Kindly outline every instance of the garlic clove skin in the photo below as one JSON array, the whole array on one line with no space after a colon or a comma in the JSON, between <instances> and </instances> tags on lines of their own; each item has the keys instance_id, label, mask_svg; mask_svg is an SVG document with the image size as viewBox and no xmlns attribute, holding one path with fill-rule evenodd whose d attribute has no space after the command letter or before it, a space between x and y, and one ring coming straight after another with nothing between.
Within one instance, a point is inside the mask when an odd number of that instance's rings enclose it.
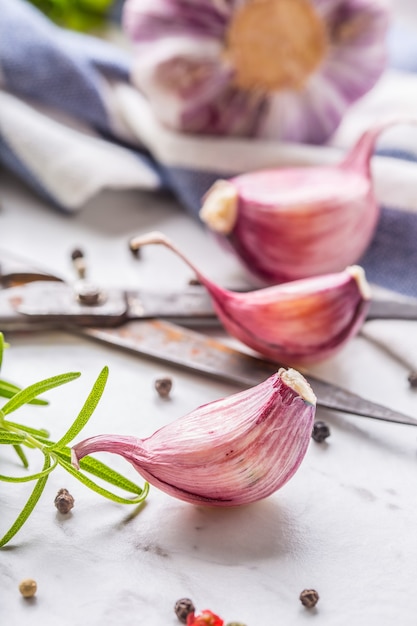
<instances>
[{"instance_id":1,"label":"garlic clove skin","mask_svg":"<svg viewBox=\"0 0 417 626\"><path fill-rule=\"evenodd\" d=\"M339 167L312 167L259 171L233 178L229 181L216 182L204 197L200 215L201 220L213 231L220 235L227 236L227 242L249 272L265 284L274 284L339 271L356 262L362 255L371 241L379 216L379 208L376 202L370 179L351 169ZM235 200L233 205L229 199L234 196Z\"/></svg>"},{"instance_id":2,"label":"garlic clove skin","mask_svg":"<svg viewBox=\"0 0 417 626\"><path fill-rule=\"evenodd\" d=\"M102 435L83 440L72 448L72 462L77 467L80 459L89 454L102 451L120 454L130 462L146 481L170 495L190 503L223 506L243 505L265 498L281 488L297 471L308 449L315 416L316 397L309 384L297 370L281 370L257 386L202 406L162 428L146 439L116 435Z\"/></svg>"},{"instance_id":3,"label":"garlic clove skin","mask_svg":"<svg viewBox=\"0 0 417 626\"><path fill-rule=\"evenodd\" d=\"M336 354L361 328L370 305L371 292L363 269L358 266L351 266L340 272L290 282L249 292L235 292L224 289L211 281L162 233L153 232L130 240L130 246L133 251L147 244L161 244L172 250L189 265L211 296L214 309L226 331L246 345L271 360L285 365L298 366L319 362Z\"/></svg>"},{"instance_id":4,"label":"garlic clove skin","mask_svg":"<svg viewBox=\"0 0 417 626\"><path fill-rule=\"evenodd\" d=\"M234 293L228 297L213 299L213 304L217 314L226 330L243 343L269 359L289 365L307 365L325 360L340 351L350 338L356 335L364 322L370 301L370 291L362 267L352 266L341 272L308 279L304 279L252 292L248 298L246 294Z\"/></svg>"},{"instance_id":5,"label":"garlic clove skin","mask_svg":"<svg viewBox=\"0 0 417 626\"><path fill-rule=\"evenodd\" d=\"M363 133L341 163L331 166L280 168L250 172L230 179L216 182L203 197L200 219L221 238L225 237L229 248L235 253L251 275L266 284L273 284L340 271L350 265L357 263L372 241L380 214L380 208L376 200L371 172L371 158L376 142L383 131L397 124L415 124L416 120L402 118L383 121Z\"/></svg>"}]
</instances>

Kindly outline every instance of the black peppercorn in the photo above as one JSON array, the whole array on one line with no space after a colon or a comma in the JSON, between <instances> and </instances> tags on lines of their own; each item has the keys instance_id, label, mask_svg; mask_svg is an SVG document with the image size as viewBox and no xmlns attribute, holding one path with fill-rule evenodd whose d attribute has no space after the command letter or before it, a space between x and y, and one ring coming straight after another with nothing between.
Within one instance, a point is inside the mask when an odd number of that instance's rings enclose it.
<instances>
[{"instance_id":1,"label":"black peppercorn","mask_svg":"<svg viewBox=\"0 0 417 626\"><path fill-rule=\"evenodd\" d=\"M411 387L413 388L417 388L417 371L411 371L408 377L408 381Z\"/></svg>"},{"instance_id":2,"label":"black peppercorn","mask_svg":"<svg viewBox=\"0 0 417 626\"><path fill-rule=\"evenodd\" d=\"M71 253L71 258L74 262L76 259L83 258L84 258L84 254L82 250L79 248L75 248Z\"/></svg>"},{"instance_id":3,"label":"black peppercorn","mask_svg":"<svg viewBox=\"0 0 417 626\"><path fill-rule=\"evenodd\" d=\"M195 607L191 599L187 598L182 598L177 601L174 608L177 617L179 621L185 624L187 620L188 613L192 613L195 611Z\"/></svg>"},{"instance_id":4,"label":"black peppercorn","mask_svg":"<svg viewBox=\"0 0 417 626\"><path fill-rule=\"evenodd\" d=\"M135 259L141 259L142 257L142 248L140 247L135 248L130 246L130 250L132 255Z\"/></svg>"},{"instance_id":5,"label":"black peppercorn","mask_svg":"<svg viewBox=\"0 0 417 626\"><path fill-rule=\"evenodd\" d=\"M74 500L73 496L69 493L67 489L61 488L58 492L55 498L54 503L56 507L61 514L68 514L74 505Z\"/></svg>"},{"instance_id":6,"label":"black peppercorn","mask_svg":"<svg viewBox=\"0 0 417 626\"><path fill-rule=\"evenodd\" d=\"M83 252L80 248L75 248L71 254L71 258L73 265L74 269L76 270L77 274L80 279L84 279L86 276L86 266L85 257Z\"/></svg>"},{"instance_id":7,"label":"black peppercorn","mask_svg":"<svg viewBox=\"0 0 417 626\"><path fill-rule=\"evenodd\" d=\"M165 378L160 378L155 381L155 388L158 393L160 397L167 398L169 395L171 391L172 387L172 379L169 377L163 377Z\"/></svg>"},{"instance_id":8,"label":"black peppercorn","mask_svg":"<svg viewBox=\"0 0 417 626\"><path fill-rule=\"evenodd\" d=\"M312 434L312 437L316 442L321 443L328 437L331 435L330 430L328 426L325 422L319 420L314 423Z\"/></svg>"},{"instance_id":9,"label":"black peppercorn","mask_svg":"<svg viewBox=\"0 0 417 626\"><path fill-rule=\"evenodd\" d=\"M200 286L202 285L201 281L197 278L195 277L191 277L188 283L191 286Z\"/></svg>"},{"instance_id":10,"label":"black peppercorn","mask_svg":"<svg viewBox=\"0 0 417 626\"><path fill-rule=\"evenodd\" d=\"M301 592L301 593L299 597L302 604L307 608L314 608L316 605L319 599L319 595L317 591L313 589L306 589Z\"/></svg>"}]
</instances>

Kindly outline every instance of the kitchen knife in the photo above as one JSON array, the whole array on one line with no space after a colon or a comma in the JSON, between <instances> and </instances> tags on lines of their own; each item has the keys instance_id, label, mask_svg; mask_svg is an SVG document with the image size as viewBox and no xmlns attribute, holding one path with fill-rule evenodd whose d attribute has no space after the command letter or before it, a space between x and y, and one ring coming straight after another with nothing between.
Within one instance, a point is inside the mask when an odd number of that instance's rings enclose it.
<instances>
[{"instance_id":1,"label":"kitchen knife","mask_svg":"<svg viewBox=\"0 0 417 626\"><path fill-rule=\"evenodd\" d=\"M145 320L130 322L119 328L105 329L76 327L71 332L127 350L138 355L148 357L163 363L173 364L186 370L212 378L246 387L256 385L277 371L280 365L239 351L218 340L189 329L161 320ZM316 394L318 405L325 408L376 419L404 424L417 426L417 420L394 410L367 400L336 385L322 381L312 376L304 374Z\"/></svg>"}]
</instances>

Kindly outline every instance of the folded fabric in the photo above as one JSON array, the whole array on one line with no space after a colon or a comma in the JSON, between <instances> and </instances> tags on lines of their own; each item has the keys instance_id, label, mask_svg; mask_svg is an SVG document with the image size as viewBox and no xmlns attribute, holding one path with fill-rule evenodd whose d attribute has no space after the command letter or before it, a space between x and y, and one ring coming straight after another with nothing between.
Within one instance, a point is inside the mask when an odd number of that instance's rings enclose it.
<instances>
[{"instance_id":1,"label":"folded fabric","mask_svg":"<svg viewBox=\"0 0 417 626\"><path fill-rule=\"evenodd\" d=\"M180 134L169 130L159 123L146 100L129 82L131 54L120 47L97 38L58 28L25 0L2 0L0 20L0 163L15 173L52 204L66 211L80 210L94 194L105 188L170 189L188 211L197 217L202 195L216 179L259 168L292 164L335 163L363 130L380 118L396 115L410 117L417 105L417 49L415 31L394 22L390 35L390 67L375 88L350 111L328 146L291 145L252 139L221 138ZM372 160L378 198L383 206L379 226L372 244L361 262L371 281L402 293L417 296L417 248L417 129L406 128L389 131L381 141L379 153Z\"/></svg>"}]
</instances>

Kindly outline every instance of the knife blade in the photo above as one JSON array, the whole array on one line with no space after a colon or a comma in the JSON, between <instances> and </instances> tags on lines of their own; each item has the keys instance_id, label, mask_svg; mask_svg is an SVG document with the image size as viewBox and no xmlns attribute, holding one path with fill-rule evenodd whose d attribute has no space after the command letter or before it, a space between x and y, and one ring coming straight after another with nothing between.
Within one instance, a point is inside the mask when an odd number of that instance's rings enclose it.
<instances>
[{"instance_id":1,"label":"knife blade","mask_svg":"<svg viewBox=\"0 0 417 626\"><path fill-rule=\"evenodd\" d=\"M202 374L211 378L248 387L258 384L277 371L280 365L239 351L216 339L169 322L156 319L130 322L119 328L104 329L100 328L72 328L71 332L102 342L157 361L177 366L194 373ZM417 420L407 415L365 399L334 384L325 382L313 376L304 374L316 394L318 405L324 408L385 421L417 426Z\"/></svg>"},{"instance_id":2,"label":"knife blade","mask_svg":"<svg viewBox=\"0 0 417 626\"><path fill-rule=\"evenodd\" d=\"M397 300L378 299L374 298L371 302L366 318L367 320L380 319L388 320L389 319L408 320L412 321L417 319L417 299Z\"/></svg>"}]
</instances>

